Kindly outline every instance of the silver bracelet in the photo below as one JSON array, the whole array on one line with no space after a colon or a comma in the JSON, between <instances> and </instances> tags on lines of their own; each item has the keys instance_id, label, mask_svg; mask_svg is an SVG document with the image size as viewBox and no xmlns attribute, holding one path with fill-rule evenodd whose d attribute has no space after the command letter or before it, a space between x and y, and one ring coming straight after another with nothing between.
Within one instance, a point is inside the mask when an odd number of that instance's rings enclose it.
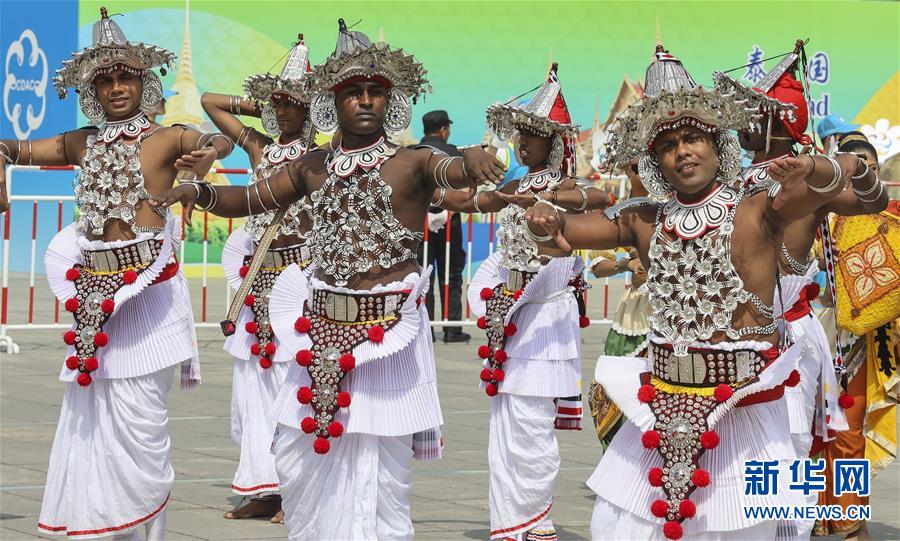
<instances>
[{"instance_id":1,"label":"silver bracelet","mask_svg":"<svg viewBox=\"0 0 900 541\"><path fill-rule=\"evenodd\" d=\"M233 95L230 98L230 109L232 114L237 115L241 115L240 102L241 98L237 96Z\"/></svg>"},{"instance_id":2,"label":"silver bracelet","mask_svg":"<svg viewBox=\"0 0 900 541\"><path fill-rule=\"evenodd\" d=\"M33 165L33 159L32 142L31 140L27 140L28 144L29 156L28 165L31 166Z\"/></svg>"},{"instance_id":3,"label":"silver bracelet","mask_svg":"<svg viewBox=\"0 0 900 541\"><path fill-rule=\"evenodd\" d=\"M884 189L884 183L879 180L876 183L879 188L878 193L871 199L867 199L860 197L857 193L857 200L866 203L872 203L876 201L880 198L883 193Z\"/></svg>"},{"instance_id":4,"label":"silver bracelet","mask_svg":"<svg viewBox=\"0 0 900 541\"><path fill-rule=\"evenodd\" d=\"M567 212L564 208L556 204L555 204L548 200L543 198L537 198L537 201L534 206L541 204L545 204L551 206L556 212L558 218L560 213L561 212Z\"/></svg>"},{"instance_id":5,"label":"silver bracelet","mask_svg":"<svg viewBox=\"0 0 900 541\"><path fill-rule=\"evenodd\" d=\"M829 194L839 186L842 179L842 172L839 163L834 159L827 156L821 156L828 160L834 169L834 174L830 182L824 186L819 187L808 184L807 185L810 190L816 193L823 194ZM810 158L814 161L814 158Z\"/></svg>"},{"instance_id":6,"label":"silver bracelet","mask_svg":"<svg viewBox=\"0 0 900 541\"><path fill-rule=\"evenodd\" d=\"M859 180L863 178L869 173L870 169L869 164L864 161L861 160L865 167L865 169L863 173L859 175L851 176L851 180Z\"/></svg>"},{"instance_id":7,"label":"silver bracelet","mask_svg":"<svg viewBox=\"0 0 900 541\"><path fill-rule=\"evenodd\" d=\"M473 205L475 209L478 213L483 213L483 212L480 208L478 202L478 196L479 196L481 192L475 192L473 199Z\"/></svg>"},{"instance_id":8,"label":"silver bracelet","mask_svg":"<svg viewBox=\"0 0 900 541\"><path fill-rule=\"evenodd\" d=\"M435 168L435 182L440 187L448 189L455 189L449 182L447 175L448 170L454 161L463 158L457 157L445 157L440 160Z\"/></svg>"},{"instance_id":9,"label":"silver bracelet","mask_svg":"<svg viewBox=\"0 0 900 541\"><path fill-rule=\"evenodd\" d=\"M240 132L236 140L235 144L243 148L249 135L250 128L248 126L244 126Z\"/></svg>"},{"instance_id":10,"label":"silver bracelet","mask_svg":"<svg viewBox=\"0 0 900 541\"><path fill-rule=\"evenodd\" d=\"M250 196L250 185L247 185L245 191L247 204L248 206L248 216L253 216L254 214L252 211L251 201Z\"/></svg>"},{"instance_id":11,"label":"silver bracelet","mask_svg":"<svg viewBox=\"0 0 900 541\"><path fill-rule=\"evenodd\" d=\"M271 197L276 208L280 208L282 205L276 198L273 191L272 190L269 181L270 183L270 177L266 177L265 180L266 185L269 192L270 197Z\"/></svg>"},{"instance_id":12,"label":"silver bracelet","mask_svg":"<svg viewBox=\"0 0 900 541\"><path fill-rule=\"evenodd\" d=\"M259 183L257 182L253 184L253 185L258 201L263 210L263 212L268 212L270 209L267 208L264 204L261 198L259 191Z\"/></svg>"},{"instance_id":13,"label":"silver bracelet","mask_svg":"<svg viewBox=\"0 0 900 541\"><path fill-rule=\"evenodd\" d=\"M529 238L535 242L546 242L553 239L553 235L549 234L543 235L539 235L533 232L530 226L526 226L527 233Z\"/></svg>"},{"instance_id":14,"label":"silver bracelet","mask_svg":"<svg viewBox=\"0 0 900 541\"><path fill-rule=\"evenodd\" d=\"M580 206L575 210L579 211L583 211L586 209L588 202L588 198L585 187L581 186L577 186L576 189L581 193L583 200Z\"/></svg>"},{"instance_id":15,"label":"silver bracelet","mask_svg":"<svg viewBox=\"0 0 900 541\"><path fill-rule=\"evenodd\" d=\"M875 180L869 188L864 191L859 189L854 185L852 187L857 196L865 196L870 194L875 191L880 183L880 179L876 176Z\"/></svg>"},{"instance_id":16,"label":"silver bracelet","mask_svg":"<svg viewBox=\"0 0 900 541\"><path fill-rule=\"evenodd\" d=\"M442 187L439 191L439 197L437 201L433 203L431 204L435 206L440 206L443 202L445 198L446 193L446 189Z\"/></svg>"},{"instance_id":17,"label":"silver bracelet","mask_svg":"<svg viewBox=\"0 0 900 541\"><path fill-rule=\"evenodd\" d=\"M234 141L226 135L216 132L218 133L204 134L198 139L198 150L210 146L215 146L211 143L217 138L224 138L226 141L229 147L227 154L230 154L234 147ZM201 145L200 143L205 139L206 137L205 143Z\"/></svg>"},{"instance_id":18,"label":"silver bracelet","mask_svg":"<svg viewBox=\"0 0 900 541\"><path fill-rule=\"evenodd\" d=\"M21 140L16 139L17 145L17 152L16 159L14 163L14 165L19 165L19 161L21 157Z\"/></svg>"}]
</instances>

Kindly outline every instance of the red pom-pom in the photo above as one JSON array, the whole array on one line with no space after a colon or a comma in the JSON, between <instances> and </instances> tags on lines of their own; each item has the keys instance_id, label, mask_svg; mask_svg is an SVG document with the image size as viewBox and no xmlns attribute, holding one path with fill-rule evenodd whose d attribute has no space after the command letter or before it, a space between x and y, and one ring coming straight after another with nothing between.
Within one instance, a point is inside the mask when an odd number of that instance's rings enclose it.
<instances>
[{"instance_id":1,"label":"red pom-pom","mask_svg":"<svg viewBox=\"0 0 900 541\"><path fill-rule=\"evenodd\" d=\"M71 281L75 281L79 279L80 277L80 271L76 268L71 268L67 270L65 275L67 280Z\"/></svg>"},{"instance_id":2,"label":"red pom-pom","mask_svg":"<svg viewBox=\"0 0 900 541\"><path fill-rule=\"evenodd\" d=\"M318 437L315 441L313 445L314 451L318 454L326 454L330 449L330 443L327 438L322 437Z\"/></svg>"},{"instance_id":3,"label":"red pom-pom","mask_svg":"<svg viewBox=\"0 0 900 541\"><path fill-rule=\"evenodd\" d=\"M250 347L250 351L252 355L257 356L255 355L260 355L261 351L261 348L259 343L252 343Z\"/></svg>"},{"instance_id":4,"label":"red pom-pom","mask_svg":"<svg viewBox=\"0 0 900 541\"><path fill-rule=\"evenodd\" d=\"M302 431L306 433L310 433L314 432L317 426L316 421L311 417L305 417L301 422L300 426Z\"/></svg>"},{"instance_id":5,"label":"red pom-pom","mask_svg":"<svg viewBox=\"0 0 900 541\"><path fill-rule=\"evenodd\" d=\"M797 370L793 370L788 377L784 382L784 385L790 387L794 387L800 383L801 378L800 374Z\"/></svg>"},{"instance_id":6,"label":"red pom-pom","mask_svg":"<svg viewBox=\"0 0 900 541\"><path fill-rule=\"evenodd\" d=\"M480 345L477 351L479 357L483 359L488 359L486 358L490 357L491 352L491 348L487 345Z\"/></svg>"},{"instance_id":7,"label":"red pom-pom","mask_svg":"<svg viewBox=\"0 0 900 541\"><path fill-rule=\"evenodd\" d=\"M355 358L351 353L347 353L340 356L339 361L339 365L342 371L346 373L352 371L355 367Z\"/></svg>"},{"instance_id":8,"label":"red pom-pom","mask_svg":"<svg viewBox=\"0 0 900 541\"><path fill-rule=\"evenodd\" d=\"M485 391L487 395L492 397L496 395L498 393L498 389L496 385L492 383L488 383L485 388Z\"/></svg>"},{"instance_id":9,"label":"red pom-pom","mask_svg":"<svg viewBox=\"0 0 900 541\"><path fill-rule=\"evenodd\" d=\"M246 277L249 271L249 266L244 265L240 267L239 272L239 276L242 278Z\"/></svg>"},{"instance_id":10,"label":"red pom-pom","mask_svg":"<svg viewBox=\"0 0 900 541\"><path fill-rule=\"evenodd\" d=\"M720 402L724 402L728 400L733 394L733 389L729 385L725 384L719 384L714 391L714 397L716 401Z\"/></svg>"},{"instance_id":11,"label":"red pom-pom","mask_svg":"<svg viewBox=\"0 0 900 541\"><path fill-rule=\"evenodd\" d=\"M276 346L273 342L269 342L265 345L264 350L265 354L270 357L275 354L276 350Z\"/></svg>"},{"instance_id":12,"label":"red pom-pom","mask_svg":"<svg viewBox=\"0 0 900 541\"><path fill-rule=\"evenodd\" d=\"M655 467L650 469L648 473L648 480L651 486L655 487L659 487L663 485L663 477L664 473L662 469L658 467Z\"/></svg>"},{"instance_id":13,"label":"red pom-pom","mask_svg":"<svg viewBox=\"0 0 900 541\"><path fill-rule=\"evenodd\" d=\"M855 403L854 396L844 393L839 396L838 401L839 405L844 409L848 409L853 407Z\"/></svg>"},{"instance_id":14,"label":"red pom-pom","mask_svg":"<svg viewBox=\"0 0 900 541\"><path fill-rule=\"evenodd\" d=\"M383 341L385 334L384 328L379 325L369 328L368 333L369 340L374 343L380 343Z\"/></svg>"},{"instance_id":15,"label":"red pom-pom","mask_svg":"<svg viewBox=\"0 0 900 541\"><path fill-rule=\"evenodd\" d=\"M77 298L71 298L66 300L64 304L65 310L70 312L76 312L79 306L79 302Z\"/></svg>"},{"instance_id":16,"label":"red pom-pom","mask_svg":"<svg viewBox=\"0 0 900 541\"><path fill-rule=\"evenodd\" d=\"M295 322L294 326L295 330L299 333L307 333L311 327L311 322L308 318L301 316Z\"/></svg>"},{"instance_id":17,"label":"red pom-pom","mask_svg":"<svg viewBox=\"0 0 900 541\"><path fill-rule=\"evenodd\" d=\"M485 287L481 290L480 295L481 299L486 301L486 300L490 299L493 295L493 290L490 288Z\"/></svg>"},{"instance_id":18,"label":"red pom-pom","mask_svg":"<svg viewBox=\"0 0 900 541\"><path fill-rule=\"evenodd\" d=\"M497 350L494 354L494 360L501 364L506 362L508 358L508 356L505 350Z\"/></svg>"},{"instance_id":19,"label":"red pom-pom","mask_svg":"<svg viewBox=\"0 0 900 541\"><path fill-rule=\"evenodd\" d=\"M653 501L651 505L651 513L658 518L662 518L666 516L669 508L668 503L664 500L658 499Z\"/></svg>"},{"instance_id":20,"label":"red pom-pom","mask_svg":"<svg viewBox=\"0 0 900 541\"><path fill-rule=\"evenodd\" d=\"M80 386L85 387L91 384L92 380L91 376L88 373L84 372L77 375L76 381Z\"/></svg>"},{"instance_id":21,"label":"red pom-pom","mask_svg":"<svg viewBox=\"0 0 900 541\"><path fill-rule=\"evenodd\" d=\"M648 384L643 384L638 390L637 396L639 401L643 403L648 403L652 401L655 397L656 393L656 389L652 385Z\"/></svg>"},{"instance_id":22,"label":"red pom-pom","mask_svg":"<svg viewBox=\"0 0 900 541\"><path fill-rule=\"evenodd\" d=\"M508 337L511 337L516 334L517 330L517 328L515 324L511 323L504 327L504 335Z\"/></svg>"},{"instance_id":23,"label":"red pom-pom","mask_svg":"<svg viewBox=\"0 0 900 541\"><path fill-rule=\"evenodd\" d=\"M701 488L710 485L710 475L706 470L697 468L692 474L691 479L694 485Z\"/></svg>"},{"instance_id":24,"label":"red pom-pom","mask_svg":"<svg viewBox=\"0 0 900 541\"><path fill-rule=\"evenodd\" d=\"M478 328L483 330L487 328L487 322L486 317L482 316L480 317L479 317L476 323L476 324Z\"/></svg>"},{"instance_id":25,"label":"red pom-pom","mask_svg":"<svg viewBox=\"0 0 900 541\"><path fill-rule=\"evenodd\" d=\"M341 436L344 430L344 428L342 424L336 421L332 421L334 422L330 423L327 429L329 436L336 438Z\"/></svg>"},{"instance_id":26,"label":"red pom-pom","mask_svg":"<svg viewBox=\"0 0 900 541\"><path fill-rule=\"evenodd\" d=\"M268 369L271 368L272 364L273 364L271 359L266 357L262 357L259 361L260 366L264 369Z\"/></svg>"},{"instance_id":27,"label":"red pom-pom","mask_svg":"<svg viewBox=\"0 0 900 541\"><path fill-rule=\"evenodd\" d=\"M667 539L676 540L680 539L683 535L683 527L679 522L675 521L669 521L664 524L663 528L663 532Z\"/></svg>"},{"instance_id":28,"label":"red pom-pom","mask_svg":"<svg viewBox=\"0 0 900 541\"><path fill-rule=\"evenodd\" d=\"M65 363L66 367L70 370L74 370L78 368L79 364L79 359L75 356L71 356L66 359Z\"/></svg>"},{"instance_id":29,"label":"red pom-pom","mask_svg":"<svg viewBox=\"0 0 900 541\"><path fill-rule=\"evenodd\" d=\"M579 324L580 328L586 328L590 326L590 318L586 316L581 316L579 319Z\"/></svg>"},{"instance_id":30,"label":"red pom-pom","mask_svg":"<svg viewBox=\"0 0 900 541\"><path fill-rule=\"evenodd\" d=\"M136 271L132 270L127 270L123 273L122 278L124 284L128 285L132 284L137 281L138 276Z\"/></svg>"},{"instance_id":31,"label":"red pom-pom","mask_svg":"<svg viewBox=\"0 0 900 541\"><path fill-rule=\"evenodd\" d=\"M63 334L63 340L65 344L70 345L74 345L76 340L76 333L73 331L68 331Z\"/></svg>"},{"instance_id":32,"label":"red pom-pom","mask_svg":"<svg viewBox=\"0 0 900 541\"><path fill-rule=\"evenodd\" d=\"M254 334L257 332L258 328L258 324L254 321L250 321L245 324L245 328L246 332L250 334Z\"/></svg>"},{"instance_id":33,"label":"red pom-pom","mask_svg":"<svg viewBox=\"0 0 900 541\"><path fill-rule=\"evenodd\" d=\"M492 379L497 382L501 382L503 381L505 377L505 373L503 370L499 369L495 369L491 374L492 375Z\"/></svg>"},{"instance_id":34,"label":"red pom-pom","mask_svg":"<svg viewBox=\"0 0 900 541\"><path fill-rule=\"evenodd\" d=\"M700 442L703 448L708 449L712 449L716 448L719 444L719 437L716 432L711 430L703 432L700 436Z\"/></svg>"},{"instance_id":35,"label":"red pom-pom","mask_svg":"<svg viewBox=\"0 0 900 541\"><path fill-rule=\"evenodd\" d=\"M92 356L84 360L84 365L85 369L89 372L96 371L99 367L99 363L97 357Z\"/></svg>"},{"instance_id":36,"label":"red pom-pom","mask_svg":"<svg viewBox=\"0 0 900 541\"><path fill-rule=\"evenodd\" d=\"M518 301L522 295L524 290L520 289L513 294L513 299L516 301Z\"/></svg>"},{"instance_id":37,"label":"red pom-pom","mask_svg":"<svg viewBox=\"0 0 900 541\"><path fill-rule=\"evenodd\" d=\"M115 302L111 299L104 299L101 304L101 310L106 314L111 314L114 310L115 306Z\"/></svg>"},{"instance_id":38,"label":"red pom-pom","mask_svg":"<svg viewBox=\"0 0 900 541\"><path fill-rule=\"evenodd\" d=\"M311 365L313 360L313 355L311 351L307 349L296 352L295 356L296 362L301 366L307 367Z\"/></svg>"},{"instance_id":39,"label":"red pom-pom","mask_svg":"<svg viewBox=\"0 0 900 541\"><path fill-rule=\"evenodd\" d=\"M488 382L490 381L491 377L491 370L488 368L484 368L480 373L480 377L481 381Z\"/></svg>"},{"instance_id":40,"label":"red pom-pom","mask_svg":"<svg viewBox=\"0 0 900 541\"><path fill-rule=\"evenodd\" d=\"M690 518L694 516L696 512L696 505L692 501L688 500L682 500L679 505L679 513L681 517L686 518Z\"/></svg>"},{"instance_id":41,"label":"red pom-pom","mask_svg":"<svg viewBox=\"0 0 900 541\"><path fill-rule=\"evenodd\" d=\"M245 306L251 307L255 303L255 299L254 295L250 294L249 294L245 297L244 302Z\"/></svg>"},{"instance_id":42,"label":"red pom-pom","mask_svg":"<svg viewBox=\"0 0 900 541\"><path fill-rule=\"evenodd\" d=\"M349 393L345 391L340 391L336 398L336 402L339 407L345 408L349 406L351 402L351 397Z\"/></svg>"},{"instance_id":43,"label":"red pom-pom","mask_svg":"<svg viewBox=\"0 0 900 541\"><path fill-rule=\"evenodd\" d=\"M104 347L108 344L109 340L108 335L103 332L98 332L94 337L93 342L96 347Z\"/></svg>"},{"instance_id":44,"label":"red pom-pom","mask_svg":"<svg viewBox=\"0 0 900 541\"><path fill-rule=\"evenodd\" d=\"M309 404L313 398L313 394L311 388L306 386L298 388L297 395L297 399L299 403L304 404Z\"/></svg>"},{"instance_id":45,"label":"red pom-pom","mask_svg":"<svg viewBox=\"0 0 900 541\"><path fill-rule=\"evenodd\" d=\"M641 440L643 446L647 449L653 449L657 448L661 440L660 435L657 431L653 430L648 430L642 434Z\"/></svg>"}]
</instances>

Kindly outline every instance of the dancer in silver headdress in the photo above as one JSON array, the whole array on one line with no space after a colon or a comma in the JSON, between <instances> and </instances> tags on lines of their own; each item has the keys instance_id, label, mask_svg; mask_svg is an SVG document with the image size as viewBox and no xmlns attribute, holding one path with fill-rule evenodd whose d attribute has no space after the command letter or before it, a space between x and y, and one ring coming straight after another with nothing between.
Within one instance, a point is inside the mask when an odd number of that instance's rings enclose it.
<instances>
[{"instance_id":1,"label":"dancer in silver headdress","mask_svg":"<svg viewBox=\"0 0 900 541\"><path fill-rule=\"evenodd\" d=\"M233 143L221 134L208 135L180 126L162 127L148 120L146 113L156 109L162 97L161 81L152 69L173 63L174 55L163 48L127 41L120 27L108 18L105 7L93 29L93 44L66 61L53 80L61 98L71 86L77 90L82 111L97 127L67 132L53 138L34 141L1 141L0 152L5 163L82 166L74 189L81 217L51 240L45 259L50 288L75 318L74 327L63 336L69 352L59 378L67 384L51 455L39 522L41 534L93 537L125 534L144 523L149 540L163 538L166 506L174 477L170 456L166 402L175 365L182 364L182 387L195 387L200 377L191 305L186 281L175 258L179 219L147 204L148 198L172 187L176 174L175 161L184 154L198 148L193 170L202 177L216 158L228 155Z\"/></svg>"},{"instance_id":2,"label":"dancer in silver headdress","mask_svg":"<svg viewBox=\"0 0 900 541\"><path fill-rule=\"evenodd\" d=\"M310 207L303 200L289 206L265 255L265 262L255 274L248 275L253 256L260 241L275 218L275 210L254 215L245 224L230 235L222 254L222 266L231 286L238 291L245 279L253 280L248 293L236 302L245 304L230 329L224 348L235 358L232 391L232 438L241 449L240 460L231 486L234 493L253 499L244 506L244 498L234 510L226 513L225 518L238 519L266 516L277 522L283 521L274 458L270 451L274 422L271 413L273 402L287 375L289 357L283 350L270 325L268 307L271 289L282 270L295 263L302 269L310 268L311 255L305 237L311 227ZM205 93L201 102L214 123L248 153L254 170L249 182L254 190L267 190L269 177L280 168L306 154L314 132L308 117L310 94L309 52L300 34L279 76L267 73L251 76L245 82L246 98L221 94ZM267 136L241 122L239 115L261 117Z\"/></svg>"},{"instance_id":3,"label":"dancer in silver headdress","mask_svg":"<svg viewBox=\"0 0 900 541\"><path fill-rule=\"evenodd\" d=\"M312 232L314 273L310 278L296 265L283 271L272 289L269 308L271 324L280 345L296 359L273 408L279 424L273 445L286 522L292 539L412 539L413 532L409 504L411 458L439 458L441 416L427 313L421 302L430 274L416 263L416 255L429 203L437 187L462 188L481 182L500 182L504 167L480 148L468 149L460 159L424 149L397 148L386 141L385 130L402 131L411 118L410 101L426 90L425 69L410 55L383 43L372 44L363 33L349 31L340 19L337 47L332 55L314 70L311 120L321 131L341 130L331 149L314 150L271 175L264 190L204 185L177 188L157 198L156 205L167 205L179 200L191 207L196 201L223 217L255 214L288 205L309 194L314 222Z\"/></svg>"},{"instance_id":4,"label":"dancer in silver headdress","mask_svg":"<svg viewBox=\"0 0 900 541\"><path fill-rule=\"evenodd\" d=\"M536 238L571 248L635 245L647 270L650 312L649 358L600 357L595 377L629 420L616 435L587 484L598 494L591 526L594 539L710 537L770 539L775 537L776 522L744 515L744 505L802 505L802 497L785 486L770 496L745 495L743 476L745 460L787 462L794 457L782 394L784 385L795 385L800 344L788 345L781 339L773 305L780 240L786 225L814 211L841 192L843 174L857 168L857 157L789 157L773 161L768 172L782 187L774 201L761 189L744 189L740 172L740 149L730 130L758 129L759 109L697 86L678 60L660 47L646 77L645 97L621 114L612 130L609 155L613 164L639 157L640 179L658 203L621 204L600 215L567 216L544 204L535 205L527 215Z\"/></svg>"}]
</instances>

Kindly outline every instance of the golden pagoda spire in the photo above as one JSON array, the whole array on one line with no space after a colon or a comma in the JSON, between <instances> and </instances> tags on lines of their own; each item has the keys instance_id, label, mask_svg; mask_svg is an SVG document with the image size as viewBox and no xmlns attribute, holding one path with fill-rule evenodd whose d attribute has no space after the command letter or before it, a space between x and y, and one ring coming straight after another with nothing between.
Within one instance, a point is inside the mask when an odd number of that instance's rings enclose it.
<instances>
[{"instance_id":1,"label":"golden pagoda spire","mask_svg":"<svg viewBox=\"0 0 900 541\"><path fill-rule=\"evenodd\" d=\"M166 113L163 117L161 123L165 125L178 124L184 124L199 125L203 119L203 113L200 101L199 91L197 87L192 68L191 36L189 22L189 0L185 0L185 21L183 37L183 41L178 60L178 69L175 82L171 88L177 94L166 100Z\"/></svg>"}]
</instances>

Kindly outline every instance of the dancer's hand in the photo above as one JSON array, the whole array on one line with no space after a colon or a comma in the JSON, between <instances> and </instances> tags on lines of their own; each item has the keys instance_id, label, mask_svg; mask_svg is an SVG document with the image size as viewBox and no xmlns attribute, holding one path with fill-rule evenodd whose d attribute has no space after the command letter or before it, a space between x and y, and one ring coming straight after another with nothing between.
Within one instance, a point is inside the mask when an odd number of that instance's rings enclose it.
<instances>
[{"instance_id":1,"label":"dancer's hand","mask_svg":"<svg viewBox=\"0 0 900 541\"><path fill-rule=\"evenodd\" d=\"M161 194L152 197L147 201L153 208L166 208L176 203L180 203L184 210L184 216L185 224L190 227L192 214L199 194L198 189L192 184L182 184L166 191Z\"/></svg>"},{"instance_id":2,"label":"dancer's hand","mask_svg":"<svg viewBox=\"0 0 900 541\"><path fill-rule=\"evenodd\" d=\"M499 190L496 192L497 196L507 203L527 209L533 206L537 203L538 199L534 194L507 194Z\"/></svg>"},{"instance_id":3,"label":"dancer's hand","mask_svg":"<svg viewBox=\"0 0 900 541\"><path fill-rule=\"evenodd\" d=\"M769 176L781 185L781 189L773 201L773 208L777 210L782 207L786 199L806 185L806 179L811 175L815 168L815 161L811 156L804 154L799 156L790 156L778 158L769 164L768 169Z\"/></svg>"},{"instance_id":4,"label":"dancer's hand","mask_svg":"<svg viewBox=\"0 0 900 541\"><path fill-rule=\"evenodd\" d=\"M473 147L465 151L463 155L463 169L471 186L475 186L479 184L492 184L496 185L503 181L506 168L502 163L493 156L485 151L480 147Z\"/></svg>"},{"instance_id":5,"label":"dancer's hand","mask_svg":"<svg viewBox=\"0 0 900 541\"><path fill-rule=\"evenodd\" d=\"M547 204L537 204L526 211L525 217L528 223L527 226L533 232L538 235L550 235L557 246L561 249L568 252L572 250L571 246L561 233L564 226L564 218L554 206Z\"/></svg>"},{"instance_id":6,"label":"dancer's hand","mask_svg":"<svg viewBox=\"0 0 900 541\"><path fill-rule=\"evenodd\" d=\"M210 146L202 149L192 151L191 153L182 155L175 163L175 167L180 171L192 172L197 180L202 180L211 168L218 155L215 147Z\"/></svg>"}]
</instances>

